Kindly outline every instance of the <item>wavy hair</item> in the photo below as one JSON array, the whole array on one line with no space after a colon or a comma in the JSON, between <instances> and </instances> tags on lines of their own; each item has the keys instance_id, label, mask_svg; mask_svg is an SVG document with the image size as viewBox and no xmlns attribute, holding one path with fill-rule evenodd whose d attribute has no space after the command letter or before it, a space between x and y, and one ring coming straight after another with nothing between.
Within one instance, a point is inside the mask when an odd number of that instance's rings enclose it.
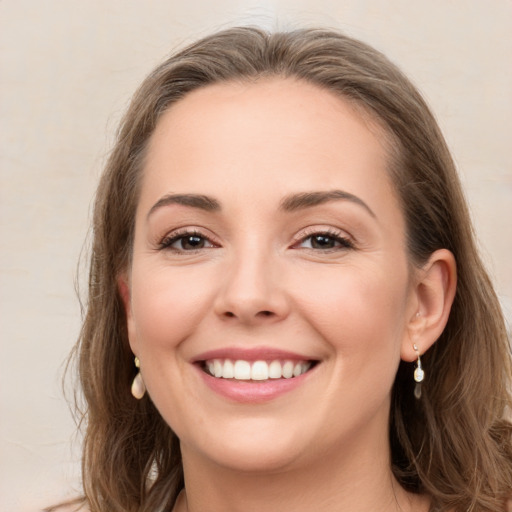
<instances>
[{"instance_id":1,"label":"wavy hair","mask_svg":"<svg viewBox=\"0 0 512 512\"><path fill-rule=\"evenodd\" d=\"M93 218L93 240L85 318L75 351L86 409L84 414L83 479L85 499L92 512L146 512L171 509L184 484L179 441L147 396L138 402L130 395L130 385L136 372L128 342L125 313L117 285L118 276L130 266L135 214L146 148L161 115L190 91L216 83L231 81L243 82L268 77L288 77L314 84L360 106L382 125L393 143L388 169L399 196L406 223L408 251L411 264L421 266L436 249L447 248L455 255L458 272L458 286L451 313L443 334L422 359L433 377L424 382L422 400L412 398L412 363L401 362L392 391L389 431L393 473L405 490L430 495L433 511L504 511L505 501L512 488L512 426L507 417L511 406L510 383L511 373L510 350L503 316L493 287L478 254L466 203L449 150L431 112L414 86L387 58L370 46L332 30L309 29L275 34L251 27L228 29L205 38L174 55L157 67L136 92L121 124L115 144L98 187Z\"/></svg>"}]
</instances>

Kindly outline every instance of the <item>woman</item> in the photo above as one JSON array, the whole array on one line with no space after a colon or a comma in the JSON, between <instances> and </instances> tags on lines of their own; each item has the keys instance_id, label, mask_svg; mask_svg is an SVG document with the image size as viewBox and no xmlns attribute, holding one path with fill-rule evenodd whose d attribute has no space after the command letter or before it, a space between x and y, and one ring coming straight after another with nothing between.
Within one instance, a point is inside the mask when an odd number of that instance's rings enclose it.
<instances>
[{"instance_id":1,"label":"woman","mask_svg":"<svg viewBox=\"0 0 512 512\"><path fill-rule=\"evenodd\" d=\"M131 103L97 192L88 309L78 347L80 377L87 406L83 466L85 502L90 511L200 511L257 510L504 511L512 488L512 426L506 416L510 404L510 352L500 306L476 250L467 209L451 157L432 115L414 87L383 55L364 44L331 31L311 30L272 34L241 27L207 37L167 60L146 79Z\"/></svg>"}]
</instances>

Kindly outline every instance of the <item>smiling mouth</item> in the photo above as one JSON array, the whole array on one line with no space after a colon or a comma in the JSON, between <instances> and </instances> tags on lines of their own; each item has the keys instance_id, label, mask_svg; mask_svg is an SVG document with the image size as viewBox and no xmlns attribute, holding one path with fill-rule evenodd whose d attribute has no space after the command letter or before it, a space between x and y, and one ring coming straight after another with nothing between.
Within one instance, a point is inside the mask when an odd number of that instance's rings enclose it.
<instances>
[{"instance_id":1,"label":"smiling mouth","mask_svg":"<svg viewBox=\"0 0 512 512\"><path fill-rule=\"evenodd\" d=\"M263 360L249 361L245 360L217 359L211 359L202 361L201 366L204 372L213 377L221 379L227 379L247 381L264 381L282 379L292 379L300 376L311 370L317 363L317 361L307 360L302 361L280 360L267 361Z\"/></svg>"}]
</instances>

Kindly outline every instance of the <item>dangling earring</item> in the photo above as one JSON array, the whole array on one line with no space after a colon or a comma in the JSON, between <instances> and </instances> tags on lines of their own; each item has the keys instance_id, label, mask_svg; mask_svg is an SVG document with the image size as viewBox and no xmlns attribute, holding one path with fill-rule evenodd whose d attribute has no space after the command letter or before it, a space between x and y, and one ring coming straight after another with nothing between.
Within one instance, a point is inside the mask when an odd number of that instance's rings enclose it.
<instances>
[{"instance_id":1,"label":"dangling earring","mask_svg":"<svg viewBox=\"0 0 512 512\"><path fill-rule=\"evenodd\" d=\"M425 375L421 362L420 355L417 345L413 343L413 348L417 355L417 363L416 367L414 371L414 379L416 383L414 391L414 395L416 399L421 399L421 384L424 379Z\"/></svg>"},{"instance_id":2,"label":"dangling earring","mask_svg":"<svg viewBox=\"0 0 512 512\"><path fill-rule=\"evenodd\" d=\"M140 370L133 380L131 388L131 392L134 397L139 400L145 395L146 389ZM138 358L139 357L135 357L134 363L137 368L140 368L140 362Z\"/></svg>"}]
</instances>

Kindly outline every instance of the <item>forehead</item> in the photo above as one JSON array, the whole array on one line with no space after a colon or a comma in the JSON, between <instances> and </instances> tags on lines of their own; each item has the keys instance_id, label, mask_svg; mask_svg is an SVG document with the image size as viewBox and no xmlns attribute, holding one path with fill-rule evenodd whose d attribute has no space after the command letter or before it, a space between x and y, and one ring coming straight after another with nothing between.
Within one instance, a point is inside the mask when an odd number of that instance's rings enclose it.
<instances>
[{"instance_id":1,"label":"forehead","mask_svg":"<svg viewBox=\"0 0 512 512\"><path fill-rule=\"evenodd\" d=\"M338 128L333 134L345 128L349 129L355 137L367 131L372 133L382 150L386 153L391 145L391 138L376 115L360 103L312 83L294 78L273 77L241 82L223 82L206 86L190 92L182 99L172 105L161 117L151 139L153 143L163 137L192 135L199 137L203 132L213 128L219 138L224 134L231 135L236 132L247 137L250 129L257 129L252 135L266 136L267 140L273 137L276 141L283 137L305 136L314 140L325 135L321 128L331 131L333 124ZM169 128L175 128L171 135Z\"/></svg>"},{"instance_id":2,"label":"forehead","mask_svg":"<svg viewBox=\"0 0 512 512\"><path fill-rule=\"evenodd\" d=\"M362 107L317 86L300 80L274 78L248 83L225 83L210 85L190 93L163 114L150 140L145 164L141 202L148 195L155 201L162 193L191 192L211 195L256 196L260 193L265 196L314 190L342 188L372 201L377 192L395 196L387 173L389 138L383 129Z\"/></svg>"}]
</instances>

